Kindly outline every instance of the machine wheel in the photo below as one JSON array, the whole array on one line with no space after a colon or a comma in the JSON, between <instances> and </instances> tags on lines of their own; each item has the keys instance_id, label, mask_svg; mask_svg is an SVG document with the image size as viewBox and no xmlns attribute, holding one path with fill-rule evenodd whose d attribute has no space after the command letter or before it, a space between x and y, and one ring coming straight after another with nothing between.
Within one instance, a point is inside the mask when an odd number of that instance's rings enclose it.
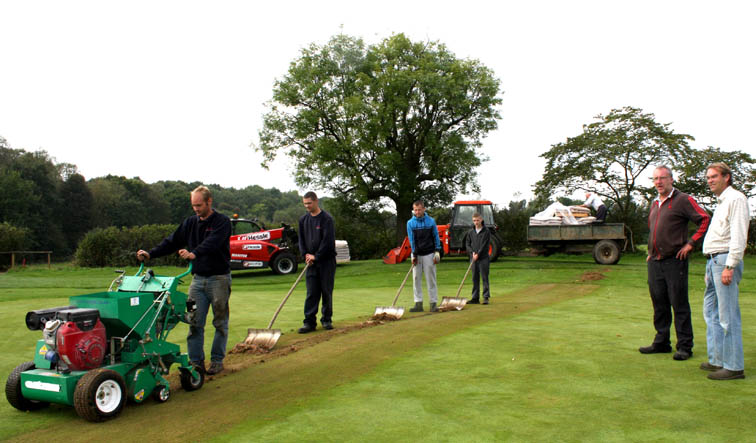
<instances>
[{"instance_id":1,"label":"machine wheel","mask_svg":"<svg viewBox=\"0 0 756 443\"><path fill-rule=\"evenodd\" d=\"M620 249L616 242L612 240L601 240L594 245L593 252L594 259L596 263L606 265L612 265L617 263L620 258Z\"/></svg>"},{"instance_id":2,"label":"machine wheel","mask_svg":"<svg viewBox=\"0 0 756 443\"><path fill-rule=\"evenodd\" d=\"M180 369L180 380L182 388L187 391L192 391L200 389L204 383L204 371L196 371L199 375L199 377L193 377L190 371L185 369Z\"/></svg>"},{"instance_id":3,"label":"machine wheel","mask_svg":"<svg viewBox=\"0 0 756 443\"><path fill-rule=\"evenodd\" d=\"M497 237L491 236L489 252L491 262L496 262L500 256L501 248L501 243Z\"/></svg>"},{"instance_id":4,"label":"machine wheel","mask_svg":"<svg viewBox=\"0 0 756 443\"><path fill-rule=\"evenodd\" d=\"M158 385L153 391L152 395L155 400L160 403L163 403L169 400L170 396L170 389L168 386Z\"/></svg>"},{"instance_id":5,"label":"machine wheel","mask_svg":"<svg viewBox=\"0 0 756 443\"><path fill-rule=\"evenodd\" d=\"M272 263L271 267L275 274L281 275L295 273L297 270L298 266L296 258L294 255L288 252L282 252L275 257Z\"/></svg>"},{"instance_id":6,"label":"machine wheel","mask_svg":"<svg viewBox=\"0 0 756 443\"><path fill-rule=\"evenodd\" d=\"M7 380L5 390L7 401L14 407L22 411L29 411L41 409L49 405L50 403L31 400L25 398L22 393L21 384L21 373L30 370L35 369L35 364L31 361L20 364L12 371Z\"/></svg>"},{"instance_id":7,"label":"machine wheel","mask_svg":"<svg viewBox=\"0 0 756 443\"><path fill-rule=\"evenodd\" d=\"M105 420L117 416L121 411L125 403L125 385L122 375L112 370L101 368L92 370L83 375L76 386L74 394L74 405L78 415L89 421L96 422Z\"/></svg>"}]
</instances>

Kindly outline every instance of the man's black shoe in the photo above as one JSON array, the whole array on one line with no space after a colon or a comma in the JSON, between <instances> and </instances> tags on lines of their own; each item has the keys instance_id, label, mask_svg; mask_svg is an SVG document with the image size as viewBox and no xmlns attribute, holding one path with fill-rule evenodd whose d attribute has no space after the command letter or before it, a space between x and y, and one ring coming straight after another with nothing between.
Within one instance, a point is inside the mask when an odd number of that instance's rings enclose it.
<instances>
[{"instance_id":1,"label":"man's black shoe","mask_svg":"<svg viewBox=\"0 0 756 443\"><path fill-rule=\"evenodd\" d=\"M316 330L316 327L308 324L304 324L301 328L298 329L298 333L303 334L311 332Z\"/></svg>"},{"instance_id":2,"label":"man's black shoe","mask_svg":"<svg viewBox=\"0 0 756 443\"><path fill-rule=\"evenodd\" d=\"M723 368L722 366L713 365L707 361L702 363L701 362L700 369L713 372L719 370Z\"/></svg>"},{"instance_id":3,"label":"man's black shoe","mask_svg":"<svg viewBox=\"0 0 756 443\"><path fill-rule=\"evenodd\" d=\"M224 367L222 362L211 362L211 366L207 369L206 373L209 375L214 375L218 374L224 370Z\"/></svg>"},{"instance_id":4,"label":"man's black shoe","mask_svg":"<svg viewBox=\"0 0 756 443\"><path fill-rule=\"evenodd\" d=\"M708 378L714 380L728 380L741 379L745 378L744 370L734 371L723 368L707 375Z\"/></svg>"},{"instance_id":5,"label":"man's black shoe","mask_svg":"<svg viewBox=\"0 0 756 443\"><path fill-rule=\"evenodd\" d=\"M475 298L472 298L466 303L471 304L480 304L480 303L479 299Z\"/></svg>"},{"instance_id":6,"label":"man's black shoe","mask_svg":"<svg viewBox=\"0 0 756 443\"><path fill-rule=\"evenodd\" d=\"M332 322L322 322L322 325L323 329L328 330L332 330L333 328Z\"/></svg>"},{"instance_id":7,"label":"man's black shoe","mask_svg":"<svg viewBox=\"0 0 756 443\"><path fill-rule=\"evenodd\" d=\"M692 351L682 349L678 350L677 350L673 356L673 359L679 361L683 361L689 359L692 355Z\"/></svg>"},{"instance_id":8,"label":"man's black shoe","mask_svg":"<svg viewBox=\"0 0 756 443\"><path fill-rule=\"evenodd\" d=\"M665 353L669 353L672 351L671 347L667 346L668 347L663 347L655 345L652 344L652 345L644 347L641 347L638 349L640 353L644 354Z\"/></svg>"},{"instance_id":9,"label":"man's black shoe","mask_svg":"<svg viewBox=\"0 0 756 443\"><path fill-rule=\"evenodd\" d=\"M487 305L489 304L489 298L484 298L483 302L482 303L482 304Z\"/></svg>"}]
</instances>

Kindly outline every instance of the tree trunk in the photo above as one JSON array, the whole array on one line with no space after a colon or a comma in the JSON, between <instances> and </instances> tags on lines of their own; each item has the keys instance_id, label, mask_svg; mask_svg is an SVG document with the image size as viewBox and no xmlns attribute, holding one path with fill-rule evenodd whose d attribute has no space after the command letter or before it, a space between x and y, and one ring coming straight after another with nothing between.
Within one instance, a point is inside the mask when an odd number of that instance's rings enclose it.
<instances>
[{"instance_id":1,"label":"tree trunk","mask_svg":"<svg viewBox=\"0 0 756 443\"><path fill-rule=\"evenodd\" d=\"M401 244L407 235L407 230L406 226L407 222L412 216L412 207L413 199L404 199L405 201L394 201L397 209L396 224L396 229L395 233L397 246Z\"/></svg>"}]
</instances>

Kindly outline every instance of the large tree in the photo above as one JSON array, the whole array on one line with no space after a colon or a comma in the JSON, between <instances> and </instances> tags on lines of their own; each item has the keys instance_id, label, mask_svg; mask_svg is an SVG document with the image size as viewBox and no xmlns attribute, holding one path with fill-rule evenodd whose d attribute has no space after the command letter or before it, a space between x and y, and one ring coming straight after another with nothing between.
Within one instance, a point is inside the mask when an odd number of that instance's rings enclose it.
<instances>
[{"instance_id":1,"label":"large tree","mask_svg":"<svg viewBox=\"0 0 756 443\"><path fill-rule=\"evenodd\" d=\"M429 205L448 204L457 193L475 188L476 167L485 159L480 152L482 136L497 127L499 82L492 71L476 60L460 60L439 42L413 42L401 33L384 40L378 44L366 46L362 40L344 35L335 36L324 46L313 45L303 50L300 57L292 62L287 75L275 83L273 94L260 136L259 150L263 152L265 166L283 149L295 162L295 180L301 186L313 186L364 205L376 204L387 199L393 202L400 220L410 216L412 201L423 198ZM396 234L399 239L405 235L403 224L397 223Z\"/></svg>"},{"instance_id":2,"label":"large tree","mask_svg":"<svg viewBox=\"0 0 756 443\"><path fill-rule=\"evenodd\" d=\"M675 186L694 196L698 202L708 209L713 211L716 204L716 198L707 185L705 175L707 166L716 162L724 162L733 170L733 186L741 191L748 197L756 196L756 171L754 167L756 160L749 154L739 151L725 151L719 148L708 147L702 150L696 150L687 158L681 166L678 175L675 179Z\"/></svg>"},{"instance_id":3,"label":"large tree","mask_svg":"<svg viewBox=\"0 0 756 443\"><path fill-rule=\"evenodd\" d=\"M607 115L598 115L595 122L583 126L583 133L569 139L565 142L556 144L548 151L540 156L547 160L543 176L536 186L536 195L552 199L561 194L570 194L577 190L593 192L614 203L614 209L619 220L631 220L639 202L645 200L649 194L650 183L647 179L655 165L665 164L672 167L683 163L693 152L688 143L693 137L686 134L677 134L670 127L670 123L662 124L656 122L654 114L645 113L639 108L626 107L613 110Z\"/></svg>"}]
</instances>

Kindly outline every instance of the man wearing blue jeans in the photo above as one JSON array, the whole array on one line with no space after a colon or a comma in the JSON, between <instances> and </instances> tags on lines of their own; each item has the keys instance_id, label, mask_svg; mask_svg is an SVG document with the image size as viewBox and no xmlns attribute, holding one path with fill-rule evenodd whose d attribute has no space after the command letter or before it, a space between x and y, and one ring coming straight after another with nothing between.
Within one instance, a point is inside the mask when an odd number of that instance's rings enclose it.
<instances>
[{"instance_id":1,"label":"man wearing blue jeans","mask_svg":"<svg viewBox=\"0 0 756 443\"><path fill-rule=\"evenodd\" d=\"M140 249L137 253L137 257L140 261L163 256L176 252L183 258L193 262L192 272L193 278L189 289L188 298L196 303L196 309L191 320L187 342L189 359L198 370L205 371L204 337L206 318L211 305L213 310L213 324L215 331L211 352L211 364L207 371L211 376L222 372L228 335L229 313L229 299L231 290L230 253L229 239L232 230L230 219L212 209L212 195L206 186L200 186L191 192L191 203L196 215L189 217L178 227L176 231L149 252Z\"/></svg>"},{"instance_id":2,"label":"man wearing blue jeans","mask_svg":"<svg viewBox=\"0 0 756 443\"><path fill-rule=\"evenodd\" d=\"M743 271L743 257L746 246L749 221L749 212L747 199L742 193L732 188L732 172L725 163L714 163L707 168L706 175L708 185L717 198L718 205L713 215L711 225L704 240L703 253L708 257L705 276L706 286L703 303L703 313L707 328L707 342L708 360L700 365L701 369L711 371L707 378L714 380L728 380L745 378L741 318L739 306L739 285Z\"/></svg>"}]
</instances>

